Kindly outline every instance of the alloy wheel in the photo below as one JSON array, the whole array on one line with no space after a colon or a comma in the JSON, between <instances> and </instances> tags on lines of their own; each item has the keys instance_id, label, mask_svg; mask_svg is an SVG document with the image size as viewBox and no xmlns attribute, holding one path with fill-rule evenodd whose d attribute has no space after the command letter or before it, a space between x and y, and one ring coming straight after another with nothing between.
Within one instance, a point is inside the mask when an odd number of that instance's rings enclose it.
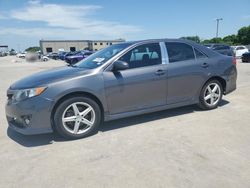
<instances>
[{"instance_id":1,"label":"alloy wheel","mask_svg":"<svg viewBox=\"0 0 250 188\"><path fill-rule=\"evenodd\" d=\"M95 121L95 112L92 106L84 102L75 102L68 106L64 111L62 117L62 123L64 127L69 133L74 134L81 134L86 132L94 125Z\"/></svg>"},{"instance_id":2,"label":"alloy wheel","mask_svg":"<svg viewBox=\"0 0 250 188\"><path fill-rule=\"evenodd\" d=\"M204 99L205 103L209 106L213 106L217 104L219 101L221 97L221 90L220 86L216 83L213 83L209 84L205 90L204 95Z\"/></svg>"}]
</instances>

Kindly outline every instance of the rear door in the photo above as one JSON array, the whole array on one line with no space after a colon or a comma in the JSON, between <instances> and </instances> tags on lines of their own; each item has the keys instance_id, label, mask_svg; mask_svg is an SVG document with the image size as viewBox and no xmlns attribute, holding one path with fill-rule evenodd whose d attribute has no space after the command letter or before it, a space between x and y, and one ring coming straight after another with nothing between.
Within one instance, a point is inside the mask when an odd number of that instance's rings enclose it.
<instances>
[{"instance_id":1,"label":"rear door","mask_svg":"<svg viewBox=\"0 0 250 188\"><path fill-rule=\"evenodd\" d=\"M207 56L198 50L189 45L185 43L179 42L167 42L165 43L167 50L169 59L169 63L167 68L168 72L168 77L167 79L168 85L167 104L171 104L193 100L197 99L197 95L199 95L200 89L206 78L210 70Z\"/></svg>"}]
</instances>

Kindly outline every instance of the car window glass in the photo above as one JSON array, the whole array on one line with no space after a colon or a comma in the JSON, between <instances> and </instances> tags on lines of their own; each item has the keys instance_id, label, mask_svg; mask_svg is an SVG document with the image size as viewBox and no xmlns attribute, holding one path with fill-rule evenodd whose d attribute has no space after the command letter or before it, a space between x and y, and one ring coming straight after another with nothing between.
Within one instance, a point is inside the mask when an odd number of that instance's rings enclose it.
<instances>
[{"instance_id":1,"label":"car window glass","mask_svg":"<svg viewBox=\"0 0 250 188\"><path fill-rule=\"evenodd\" d=\"M167 48L169 59L169 61L170 63L175 62L189 60L195 59L194 52L193 53L193 48L191 46L184 43L172 42L168 42L166 43L165 43Z\"/></svg>"},{"instance_id":2,"label":"car window glass","mask_svg":"<svg viewBox=\"0 0 250 188\"><path fill-rule=\"evenodd\" d=\"M119 43L121 44L116 44L103 49L89 56L75 65L76 66L82 68L87 68L92 69L100 66L107 62L107 61L113 57L121 51L128 47L128 46L132 44L129 43Z\"/></svg>"},{"instance_id":3,"label":"car window glass","mask_svg":"<svg viewBox=\"0 0 250 188\"><path fill-rule=\"evenodd\" d=\"M122 56L119 60L127 62L129 64L129 68L136 68L140 67L149 66L160 64L162 63L161 58L161 50L159 44L160 43L152 43L150 44L146 44L136 47Z\"/></svg>"},{"instance_id":4,"label":"car window glass","mask_svg":"<svg viewBox=\"0 0 250 188\"><path fill-rule=\"evenodd\" d=\"M237 47L236 51L237 50L243 50L245 48L243 47Z\"/></svg>"},{"instance_id":5,"label":"car window glass","mask_svg":"<svg viewBox=\"0 0 250 188\"><path fill-rule=\"evenodd\" d=\"M196 57L198 59L203 58L207 58L207 56L198 50L194 48Z\"/></svg>"}]
</instances>

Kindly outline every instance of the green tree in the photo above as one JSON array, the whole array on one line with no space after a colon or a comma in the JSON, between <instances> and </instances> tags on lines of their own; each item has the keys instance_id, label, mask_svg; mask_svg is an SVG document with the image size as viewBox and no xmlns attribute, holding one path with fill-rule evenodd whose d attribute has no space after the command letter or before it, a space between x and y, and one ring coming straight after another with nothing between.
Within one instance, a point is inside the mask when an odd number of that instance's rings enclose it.
<instances>
[{"instance_id":1,"label":"green tree","mask_svg":"<svg viewBox=\"0 0 250 188\"><path fill-rule=\"evenodd\" d=\"M223 42L229 45L234 45L238 44L238 36L233 34L234 35L229 35L223 38Z\"/></svg>"},{"instance_id":2,"label":"green tree","mask_svg":"<svg viewBox=\"0 0 250 188\"><path fill-rule=\"evenodd\" d=\"M213 39L209 39L202 41L203 44L214 43L224 43L223 39L221 38L211 38Z\"/></svg>"},{"instance_id":3,"label":"green tree","mask_svg":"<svg viewBox=\"0 0 250 188\"><path fill-rule=\"evenodd\" d=\"M30 47L28 48L24 51L31 52L35 52L40 51L40 47Z\"/></svg>"},{"instance_id":4,"label":"green tree","mask_svg":"<svg viewBox=\"0 0 250 188\"><path fill-rule=\"evenodd\" d=\"M242 27L242 28L238 30L238 37L239 43L244 44L242 45L246 45L250 44L250 26L246 27Z\"/></svg>"}]
</instances>

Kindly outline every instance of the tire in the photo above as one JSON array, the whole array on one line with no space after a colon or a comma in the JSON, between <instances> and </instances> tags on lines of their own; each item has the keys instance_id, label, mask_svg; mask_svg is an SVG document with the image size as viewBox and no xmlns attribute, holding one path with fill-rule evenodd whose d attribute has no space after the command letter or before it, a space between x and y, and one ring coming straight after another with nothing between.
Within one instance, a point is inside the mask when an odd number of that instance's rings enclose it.
<instances>
[{"instance_id":1,"label":"tire","mask_svg":"<svg viewBox=\"0 0 250 188\"><path fill-rule=\"evenodd\" d=\"M199 100L199 107L204 110L211 110L217 108L222 99L223 91L221 83L217 80L210 80L204 85L200 93Z\"/></svg>"},{"instance_id":2,"label":"tire","mask_svg":"<svg viewBox=\"0 0 250 188\"><path fill-rule=\"evenodd\" d=\"M98 128L101 123L101 111L99 106L95 101L90 98L86 97L77 96L65 100L57 107L53 117L55 130L58 134L67 139L77 139L86 137L95 134L98 130Z\"/></svg>"}]
</instances>

